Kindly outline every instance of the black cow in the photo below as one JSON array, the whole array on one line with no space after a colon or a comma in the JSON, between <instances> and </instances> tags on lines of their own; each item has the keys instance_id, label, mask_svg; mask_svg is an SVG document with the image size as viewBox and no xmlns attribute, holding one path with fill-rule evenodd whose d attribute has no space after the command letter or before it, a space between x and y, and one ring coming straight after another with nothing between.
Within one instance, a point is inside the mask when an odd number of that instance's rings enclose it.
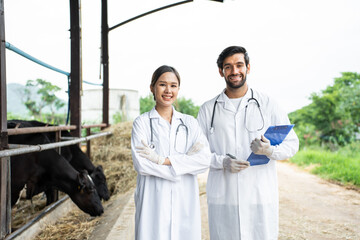
<instances>
[{"instance_id":1,"label":"black cow","mask_svg":"<svg viewBox=\"0 0 360 240\"><path fill-rule=\"evenodd\" d=\"M16 202L20 192L26 184L28 193L34 195L43 191L55 188L69 195L73 202L82 210L92 216L100 216L104 210L94 185L86 170L76 171L65 158L60 156L55 150L51 149L40 152L37 152L19 155L11 157L11 205L13 206ZM32 134L30 135L23 135L9 136L9 143L28 144L42 144L50 142L43 134Z\"/></svg>"},{"instance_id":2,"label":"black cow","mask_svg":"<svg viewBox=\"0 0 360 240\"><path fill-rule=\"evenodd\" d=\"M75 169L79 171L85 169L90 175L95 185L100 198L106 200L108 200L110 197L109 191L107 186L106 177L104 173L101 165L95 167L91 161L84 152L80 149L78 145L69 145L71 146L61 147L61 155L70 162L70 163ZM14 128L18 125L19 128L33 127L54 126L42 122L36 121L14 120L10 120L8 123L8 128ZM55 142L55 132L50 132L48 133L43 133L43 136L46 136L50 142ZM61 131L61 136L66 137L72 137L69 131ZM47 191L47 197L50 197L50 193Z\"/></svg>"}]
</instances>

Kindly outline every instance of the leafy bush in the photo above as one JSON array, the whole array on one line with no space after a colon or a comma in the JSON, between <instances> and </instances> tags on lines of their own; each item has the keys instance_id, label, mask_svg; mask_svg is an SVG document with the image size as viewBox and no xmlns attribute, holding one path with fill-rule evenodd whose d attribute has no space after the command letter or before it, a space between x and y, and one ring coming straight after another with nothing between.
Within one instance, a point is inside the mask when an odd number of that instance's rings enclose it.
<instances>
[{"instance_id":1,"label":"leafy bush","mask_svg":"<svg viewBox=\"0 0 360 240\"><path fill-rule=\"evenodd\" d=\"M117 112L111 117L113 118L113 122L114 124L122 122L124 119L123 114L121 112Z\"/></svg>"},{"instance_id":2,"label":"leafy bush","mask_svg":"<svg viewBox=\"0 0 360 240\"><path fill-rule=\"evenodd\" d=\"M334 152L332 151L326 151L322 149L318 148L303 150L299 151L290 161L304 167L311 166L315 166L311 171L311 172L320 176L323 178L340 182L344 184L350 184L360 186L360 174L359 176L360 168L360 149L359 142L355 142Z\"/></svg>"}]
</instances>

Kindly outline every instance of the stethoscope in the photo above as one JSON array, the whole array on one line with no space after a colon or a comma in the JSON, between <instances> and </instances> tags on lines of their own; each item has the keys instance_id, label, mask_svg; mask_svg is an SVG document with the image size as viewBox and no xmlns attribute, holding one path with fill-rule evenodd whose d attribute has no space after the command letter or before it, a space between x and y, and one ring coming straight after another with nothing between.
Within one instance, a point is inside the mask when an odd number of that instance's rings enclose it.
<instances>
[{"instance_id":1,"label":"stethoscope","mask_svg":"<svg viewBox=\"0 0 360 240\"><path fill-rule=\"evenodd\" d=\"M263 115L261 110L260 105L257 99L253 97L253 91L250 87L251 93L251 98L248 99L245 108L245 127L248 132L254 132L262 130L264 127L265 122L264 121ZM257 129L252 131L248 129L247 124L247 109L250 101L255 101L256 104L259 110L262 121L262 125L261 128ZM210 134L212 134L214 133L214 129L213 125L215 113L217 102L217 101L220 96L220 94L219 94L216 99L214 104L213 109L211 120L210 129Z\"/></svg>"},{"instance_id":2,"label":"stethoscope","mask_svg":"<svg viewBox=\"0 0 360 240\"><path fill-rule=\"evenodd\" d=\"M188 128L184 123L182 119L180 118L181 123L178 126L176 130L175 136L175 140L174 145L175 151L179 152L180 153L176 148L177 144L177 136L179 131L181 127L185 128L186 134L186 141L185 148L183 153L185 153L187 148L188 140ZM150 126L151 134L151 138L149 147L152 149L155 149L155 145L153 141L153 133L152 120L153 120L150 116L150 112L149 114Z\"/></svg>"}]
</instances>

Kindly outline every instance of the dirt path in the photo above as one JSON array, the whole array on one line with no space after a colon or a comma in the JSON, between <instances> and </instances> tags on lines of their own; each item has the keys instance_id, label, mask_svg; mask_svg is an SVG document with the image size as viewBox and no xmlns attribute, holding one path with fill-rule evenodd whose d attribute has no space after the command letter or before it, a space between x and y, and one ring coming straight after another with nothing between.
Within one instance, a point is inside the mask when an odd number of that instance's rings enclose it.
<instances>
[{"instance_id":1,"label":"dirt path","mask_svg":"<svg viewBox=\"0 0 360 240\"><path fill-rule=\"evenodd\" d=\"M278 170L279 186L280 208L280 230L279 239L292 239L296 240L301 239L360 239L360 193L356 191L347 189L338 185L330 183L304 171L295 166L288 163L277 163Z\"/></svg>"},{"instance_id":2,"label":"dirt path","mask_svg":"<svg viewBox=\"0 0 360 240\"><path fill-rule=\"evenodd\" d=\"M279 240L318 239L360 239L360 193L328 182L304 171L295 166L285 162L279 162L278 167L279 188L280 202L280 225ZM104 239L108 240L117 239L109 236L119 234L110 229L114 224L113 215L117 215L114 207L111 207L108 216L101 220L101 224L98 228L98 234L94 233L90 239ZM207 219L207 213L206 194L205 190L207 173L199 175L200 196L202 216L202 240L210 240L209 235ZM129 221L133 221L134 208L132 208L132 212L128 212L125 218ZM133 236L123 238L126 239L133 239ZM128 230L126 234L122 236L128 236Z\"/></svg>"},{"instance_id":3,"label":"dirt path","mask_svg":"<svg viewBox=\"0 0 360 240\"><path fill-rule=\"evenodd\" d=\"M341 239L360 239L360 193L356 191L348 189L321 179L287 162L278 162L277 167L278 171L279 187L280 208L279 217L280 224L279 239L288 240L317 239L328 240ZM199 176L201 200L202 221L202 240L210 240L209 235L207 221L207 210L205 186L206 182L206 175Z\"/></svg>"}]
</instances>

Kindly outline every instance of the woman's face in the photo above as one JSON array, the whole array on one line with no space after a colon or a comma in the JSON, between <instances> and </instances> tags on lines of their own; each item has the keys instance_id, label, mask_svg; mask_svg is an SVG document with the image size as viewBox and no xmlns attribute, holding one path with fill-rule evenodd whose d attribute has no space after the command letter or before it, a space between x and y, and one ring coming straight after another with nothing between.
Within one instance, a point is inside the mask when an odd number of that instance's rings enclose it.
<instances>
[{"instance_id":1,"label":"woman's face","mask_svg":"<svg viewBox=\"0 0 360 240\"><path fill-rule=\"evenodd\" d=\"M150 88L155 97L156 105L159 106L169 107L170 106L176 101L179 89L179 82L175 74L171 72L167 72L162 74L156 82L154 88L152 85Z\"/></svg>"}]
</instances>

